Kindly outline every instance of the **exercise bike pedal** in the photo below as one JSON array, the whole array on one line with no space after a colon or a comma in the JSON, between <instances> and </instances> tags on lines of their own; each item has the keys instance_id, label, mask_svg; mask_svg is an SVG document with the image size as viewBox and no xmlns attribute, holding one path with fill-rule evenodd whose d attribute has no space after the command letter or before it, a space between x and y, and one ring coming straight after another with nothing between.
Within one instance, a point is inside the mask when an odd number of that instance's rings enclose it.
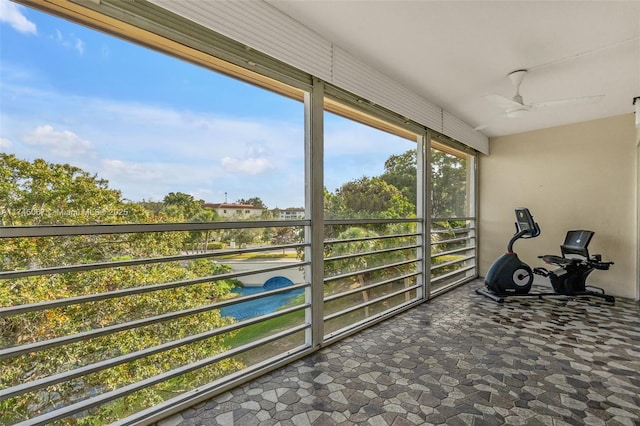
<instances>
[{"instance_id":1,"label":"exercise bike pedal","mask_svg":"<svg viewBox=\"0 0 640 426\"><path fill-rule=\"evenodd\" d=\"M535 267L533 270L534 274L540 275L544 277L548 277L550 275L550 271L547 269L543 267Z\"/></svg>"}]
</instances>

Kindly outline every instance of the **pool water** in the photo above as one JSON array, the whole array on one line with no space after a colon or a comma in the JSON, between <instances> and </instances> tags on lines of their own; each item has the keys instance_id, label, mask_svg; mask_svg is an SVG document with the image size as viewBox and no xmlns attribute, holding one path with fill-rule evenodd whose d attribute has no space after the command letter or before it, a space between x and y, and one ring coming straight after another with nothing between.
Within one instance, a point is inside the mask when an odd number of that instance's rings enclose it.
<instances>
[{"instance_id":1,"label":"pool water","mask_svg":"<svg viewBox=\"0 0 640 426\"><path fill-rule=\"evenodd\" d=\"M275 311L297 296L303 293L304 289L295 289L289 291L249 301L243 302L233 305L221 308L220 312L222 316L230 316L238 320L242 320L251 318L257 316L271 313ZM245 296L261 293L268 290L272 290L274 288L267 288L263 287L239 287L234 289L233 292Z\"/></svg>"}]
</instances>

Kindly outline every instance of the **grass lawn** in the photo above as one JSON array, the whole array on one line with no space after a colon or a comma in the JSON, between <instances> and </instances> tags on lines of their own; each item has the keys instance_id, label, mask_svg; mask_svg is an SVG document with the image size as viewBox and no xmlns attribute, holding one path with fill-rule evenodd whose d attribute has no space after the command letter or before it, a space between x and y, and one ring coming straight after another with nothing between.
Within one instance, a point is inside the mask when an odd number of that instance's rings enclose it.
<instances>
[{"instance_id":1,"label":"grass lawn","mask_svg":"<svg viewBox=\"0 0 640 426\"><path fill-rule=\"evenodd\" d=\"M305 314L304 308L297 311L293 312L242 328L234 335L225 339L223 343L231 348L246 344L259 339L297 325L304 322ZM303 304L305 299L304 293L297 296L279 309L283 309Z\"/></svg>"}]
</instances>

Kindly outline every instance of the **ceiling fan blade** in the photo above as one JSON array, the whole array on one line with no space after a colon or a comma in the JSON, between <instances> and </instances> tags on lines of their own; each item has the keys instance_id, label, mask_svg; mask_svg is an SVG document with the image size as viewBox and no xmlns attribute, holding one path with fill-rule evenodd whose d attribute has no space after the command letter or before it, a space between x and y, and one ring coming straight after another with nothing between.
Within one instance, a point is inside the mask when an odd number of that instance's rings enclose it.
<instances>
[{"instance_id":1,"label":"ceiling fan blade","mask_svg":"<svg viewBox=\"0 0 640 426\"><path fill-rule=\"evenodd\" d=\"M490 103L504 110L516 108L521 108L523 105L513 100L503 96L495 94L490 94L485 96L485 99Z\"/></svg>"},{"instance_id":2,"label":"ceiling fan blade","mask_svg":"<svg viewBox=\"0 0 640 426\"><path fill-rule=\"evenodd\" d=\"M575 98L556 100L544 102L540 102L534 103L530 105L531 109L534 110L546 108L559 107L578 105L588 104L597 102L602 99L605 95L598 95L596 96L591 96Z\"/></svg>"},{"instance_id":3,"label":"ceiling fan blade","mask_svg":"<svg viewBox=\"0 0 640 426\"><path fill-rule=\"evenodd\" d=\"M489 127L489 124L482 124L473 128L473 130L478 131L483 130Z\"/></svg>"},{"instance_id":4,"label":"ceiling fan blade","mask_svg":"<svg viewBox=\"0 0 640 426\"><path fill-rule=\"evenodd\" d=\"M508 116L505 114L500 114L492 117L485 123L479 125L472 129L478 131L483 130L489 127L494 124L495 121L504 118Z\"/></svg>"}]
</instances>

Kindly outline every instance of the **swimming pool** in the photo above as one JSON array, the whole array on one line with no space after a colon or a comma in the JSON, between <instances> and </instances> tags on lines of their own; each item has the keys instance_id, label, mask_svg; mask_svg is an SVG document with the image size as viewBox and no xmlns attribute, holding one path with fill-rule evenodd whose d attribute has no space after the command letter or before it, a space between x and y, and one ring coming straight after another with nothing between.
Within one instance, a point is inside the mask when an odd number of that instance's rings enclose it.
<instances>
[{"instance_id":1,"label":"swimming pool","mask_svg":"<svg viewBox=\"0 0 640 426\"><path fill-rule=\"evenodd\" d=\"M220 311L222 316L230 316L238 320L242 320L274 312L297 296L303 293L305 289L296 289L249 301L243 302L233 305L221 308ZM266 282L264 286L258 287L253 286L249 287L236 287L233 291L241 296L245 296L258 294L267 291L288 286L294 284L289 280L282 277L275 277L284 279L278 280L271 279Z\"/></svg>"}]
</instances>

